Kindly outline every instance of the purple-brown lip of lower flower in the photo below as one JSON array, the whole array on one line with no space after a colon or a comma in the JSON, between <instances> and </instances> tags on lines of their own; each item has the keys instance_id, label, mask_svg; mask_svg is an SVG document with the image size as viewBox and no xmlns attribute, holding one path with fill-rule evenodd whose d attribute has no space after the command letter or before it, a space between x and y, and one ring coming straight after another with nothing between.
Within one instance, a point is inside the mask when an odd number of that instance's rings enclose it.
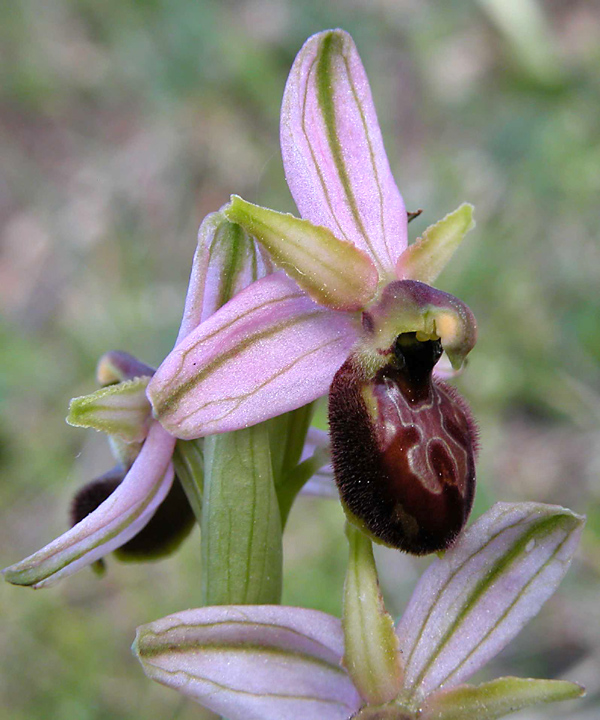
<instances>
[{"instance_id":1,"label":"purple-brown lip of lower flower","mask_svg":"<svg viewBox=\"0 0 600 720\"><path fill-rule=\"evenodd\" d=\"M379 542L418 555L445 549L450 546L465 524L471 509L475 487L476 426L466 403L453 388L432 377L432 370L441 354L440 340L418 341L414 333L403 333L395 341L389 362L370 379L366 380L355 356L351 356L335 375L330 391L329 416L334 470L342 501L350 515Z\"/></svg>"},{"instance_id":2,"label":"purple-brown lip of lower flower","mask_svg":"<svg viewBox=\"0 0 600 720\"><path fill-rule=\"evenodd\" d=\"M177 549L194 527L195 517L179 480L176 476L168 494L151 519L136 535L114 552L118 559L128 561L142 561L162 558ZM113 493L125 477L127 470L119 465L105 474L80 488L73 499L70 511L71 526L75 525L93 511ZM98 566L100 570L104 567L104 561L100 559Z\"/></svg>"}]
</instances>

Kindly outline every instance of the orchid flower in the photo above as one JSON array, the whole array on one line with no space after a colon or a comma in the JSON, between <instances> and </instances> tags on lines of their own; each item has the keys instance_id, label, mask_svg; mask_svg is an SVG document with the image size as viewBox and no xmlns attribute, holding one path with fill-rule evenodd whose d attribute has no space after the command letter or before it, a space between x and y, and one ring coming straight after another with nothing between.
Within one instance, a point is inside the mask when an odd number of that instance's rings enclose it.
<instances>
[{"instance_id":1,"label":"orchid flower","mask_svg":"<svg viewBox=\"0 0 600 720\"><path fill-rule=\"evenodd\" d=\"M98 380L103 387L94 394L72 400L68 421L74 425L93 428L108 433L118 464L116 468L82 489L75 499L72 512L75 523L71 529L31 556L4 570L5 577L10 583L40 587L47 586L118 549L122 557L133 557L159 542L169 545L180 539L192 525L189 504L198 518L201 513L201 498L197 497L198 488L187 482L189 506L174 479L173 459L177 464L177 474L182 483L188 471L202 476L202 459L200 451L192 444L178 444L180 451L174 455L177 439L152 418L151 407L145 396L145 389L154 370L124 353L112 352L102 358L98 367ZM217 309L228 297L271 271L270 262L246 233L219 213L212 213L201 225L178 341L183 338Z\"/></svg>"},{"instance_id":2,"label":"orchid flower","mask_svg":"<svg viewBox=\"0 0 600 720\"><path fill-rule=\"evenodd\" d=\"M498 503L462 534L451 549L433 561L420 580L400 621L395 627L381 599L370 540L349 525L350 557L344 592L343 621L317 610L277 606L220 606L182 611L138 628L133 649L149 677L176 690L230 720L454 720L472 716L480 720L491 720L531 705L579 697L584 689L572 682L504 677L475 686L463 684L512 640L554 592L568 568L581 534L584 519L563 508L535 503Z\"/></svg>"},{"instance_id":3,"label":"orchid flower","mask_svg":"<svg viewBox=\"0 0 600 720\"><path fill-rule=\"evenodd\" d=\"M234 196L223 212L260 242L283 272L272 273L249 286L183 339L160 366L146 389L156 417L171 435L187 439L244 428L310 403L330 391L329 414L335 475L347 516L378 541L419 555L451 546L466 521L472 504L475 480L476 429L465 402L449 387L433 377L443 351L456 372L475 343L476 327L472 312L460 300L430 286L472 225L472 207L466 204L431 227L413 244L407 247L407 212L389 168L365 71L350 35L340 30L321 32L308 40L296 58L285 89L281 117L281 143L286 179L303 219L262 208Z\"/></svg>"},{"instance_id":4,"label":"orchid flower","mask_svg":"<svg viewBox=\"0 0 600 720\"><path fill-rule=\"evenodd\" d=\"M66 421L73 426L91 428L107 433L111 450L118 464L102 476L84 485L76 494L71 504L71 524L75 526L94 511L115 492L124 480L141 451L152 423L151 409L145 395L145 389L154 370L127 353L112 350L100 358L96 372L101 389L93 394L72 399ZM194 525L195 517L179 478L175 474L170 489L147 523L128 541L114 550L115 557L125 561L136 561L159 558L172 553L190 533ZM93 566L99 573L105 570L104 560L98 559Z\"/></svg>"}]
</instances>

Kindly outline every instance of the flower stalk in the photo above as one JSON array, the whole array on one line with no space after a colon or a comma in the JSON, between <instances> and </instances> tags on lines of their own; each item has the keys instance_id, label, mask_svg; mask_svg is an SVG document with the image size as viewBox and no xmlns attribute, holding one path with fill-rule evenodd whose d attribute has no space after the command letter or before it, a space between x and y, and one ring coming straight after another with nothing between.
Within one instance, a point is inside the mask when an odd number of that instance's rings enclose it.
<instances>
[{"instance_id":1,"label":"flower stalk","mask_svg":"<svg viewBox=\"0 0 600 720\"><path fill-rule=\"evenodd\" d=\"M345 638L344 665L363 699L370 705L382 705L395 699L400 692L402 681L402 669L397 638L391 616L387 613L379 588L371 540L351 523L346 524L346 533L349 543L350 555L344 589L343 617L342 622Z\"/></svg>"},{"instance_id":2,"label":"flower stalk","mask_svg":"<svg viewBox=\"0 0 600 720\"><path fill-rule=\"evenodd\" d=\"M205 442L205 470L202 530L201 598L204 605L254 604L276 604L280 602L282 581L282 534L278 503L273 480L268 428L265 423L250 428L207 438Z\"/></svg>"}]
</instances>

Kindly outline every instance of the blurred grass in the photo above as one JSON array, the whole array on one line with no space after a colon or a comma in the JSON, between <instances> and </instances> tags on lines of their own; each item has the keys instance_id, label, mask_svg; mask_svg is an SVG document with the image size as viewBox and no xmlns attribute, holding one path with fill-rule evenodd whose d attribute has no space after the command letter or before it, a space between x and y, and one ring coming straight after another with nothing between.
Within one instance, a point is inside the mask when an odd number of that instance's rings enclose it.
<instances>
[{"instance_id":1,"label":"blurred grass","mask_svg":"<svg viewBox=\"0 0 600 720\"><path fill-rule=\"evenodd\" d=\"M370 76L392 167L409 209L424 208L423 216L410 225L413 237L466 199L475 204L478 225L438 284L468 302L479 320L480 339L469 368L459 383L480 421L482 444L476 512L482 512L496 499L563 503L589 516L582 552L560 591L520 639L497 660L490 673L565 676L588 683L588 699L567 709L568 717L597 717L600 694L600 621L597 599L600 588L600 452L598 443L600 379L600 244L598 240L598 199L600 195L600 10L589 2L435 2L364 0L342 2L137 0L19 0L4 11L0 32L0 308L0 463L2 565L19 559L65 529L68 500L81 483L106 469L109 460L102 438L64 425L68 398L91 390L95 359L108 348L124 348L150 363L158 363L175 340L197 228L203 216L223 204L232 192L281 210L295 209L284 182L278 146L278 109L290 64L305 38L322 28L340 26L352 32ZM122 567L111 561L107 577L99 581L86 571L40 594L1 585L0 704L10 719L200 718L199 709L146 680L128 652L136 625L196 603L199 536L193 535L176 558L150 566ZM339 506L301 499L291 515L287 542L285 601L338 613L346 552ZM390 606L399 614L423 563L383 550L377 553Z\"/></svg>"}]
</instances>

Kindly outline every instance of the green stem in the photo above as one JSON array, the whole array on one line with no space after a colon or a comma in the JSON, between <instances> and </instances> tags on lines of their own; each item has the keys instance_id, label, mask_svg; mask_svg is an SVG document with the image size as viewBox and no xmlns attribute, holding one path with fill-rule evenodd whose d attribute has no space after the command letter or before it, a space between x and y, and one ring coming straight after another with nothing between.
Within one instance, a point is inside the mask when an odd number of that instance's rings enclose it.
<instances>
[{"instance_id":1,"label":"green stem","mask_svg":"<svg viewBox=\"0 0 600 720\"><path fill-rule=\"evenodd\" d=\"M178 440L173 456L173 463L175 470L199 525L202 518L204 475L203 441L200 439L189 441Z\"/></svg>"},{"instance_id":2,"label":"green stem","mask_svg":"<svg viewBox=\"0 0 600 720\"><path fill-rule=\"evenodd\" d=\"M380 592L371 540L351 523L346 522L346 533L350 548L348 568L345 581L342 620L345 647L343 663L362 698L370 705L377 706L386 704L397 698L402 686L402 673L401 660L393 620L387 612ZM379 717L378 715L370 716L365 713L365 717Z\"/></svg>"},{"instance_id":3,"label":"green stem","mask_svg":"<svg viewBox=\"0 0 600 720\"><path fill-rule=\"evenodd\" d=\"M278 604L281 598L282 568L282 536L279 509L273 479L268 427L265 423L245 429L205 438L205 473L202 524L202 605L237 604Z\"/></svg>"}]
</instances>

